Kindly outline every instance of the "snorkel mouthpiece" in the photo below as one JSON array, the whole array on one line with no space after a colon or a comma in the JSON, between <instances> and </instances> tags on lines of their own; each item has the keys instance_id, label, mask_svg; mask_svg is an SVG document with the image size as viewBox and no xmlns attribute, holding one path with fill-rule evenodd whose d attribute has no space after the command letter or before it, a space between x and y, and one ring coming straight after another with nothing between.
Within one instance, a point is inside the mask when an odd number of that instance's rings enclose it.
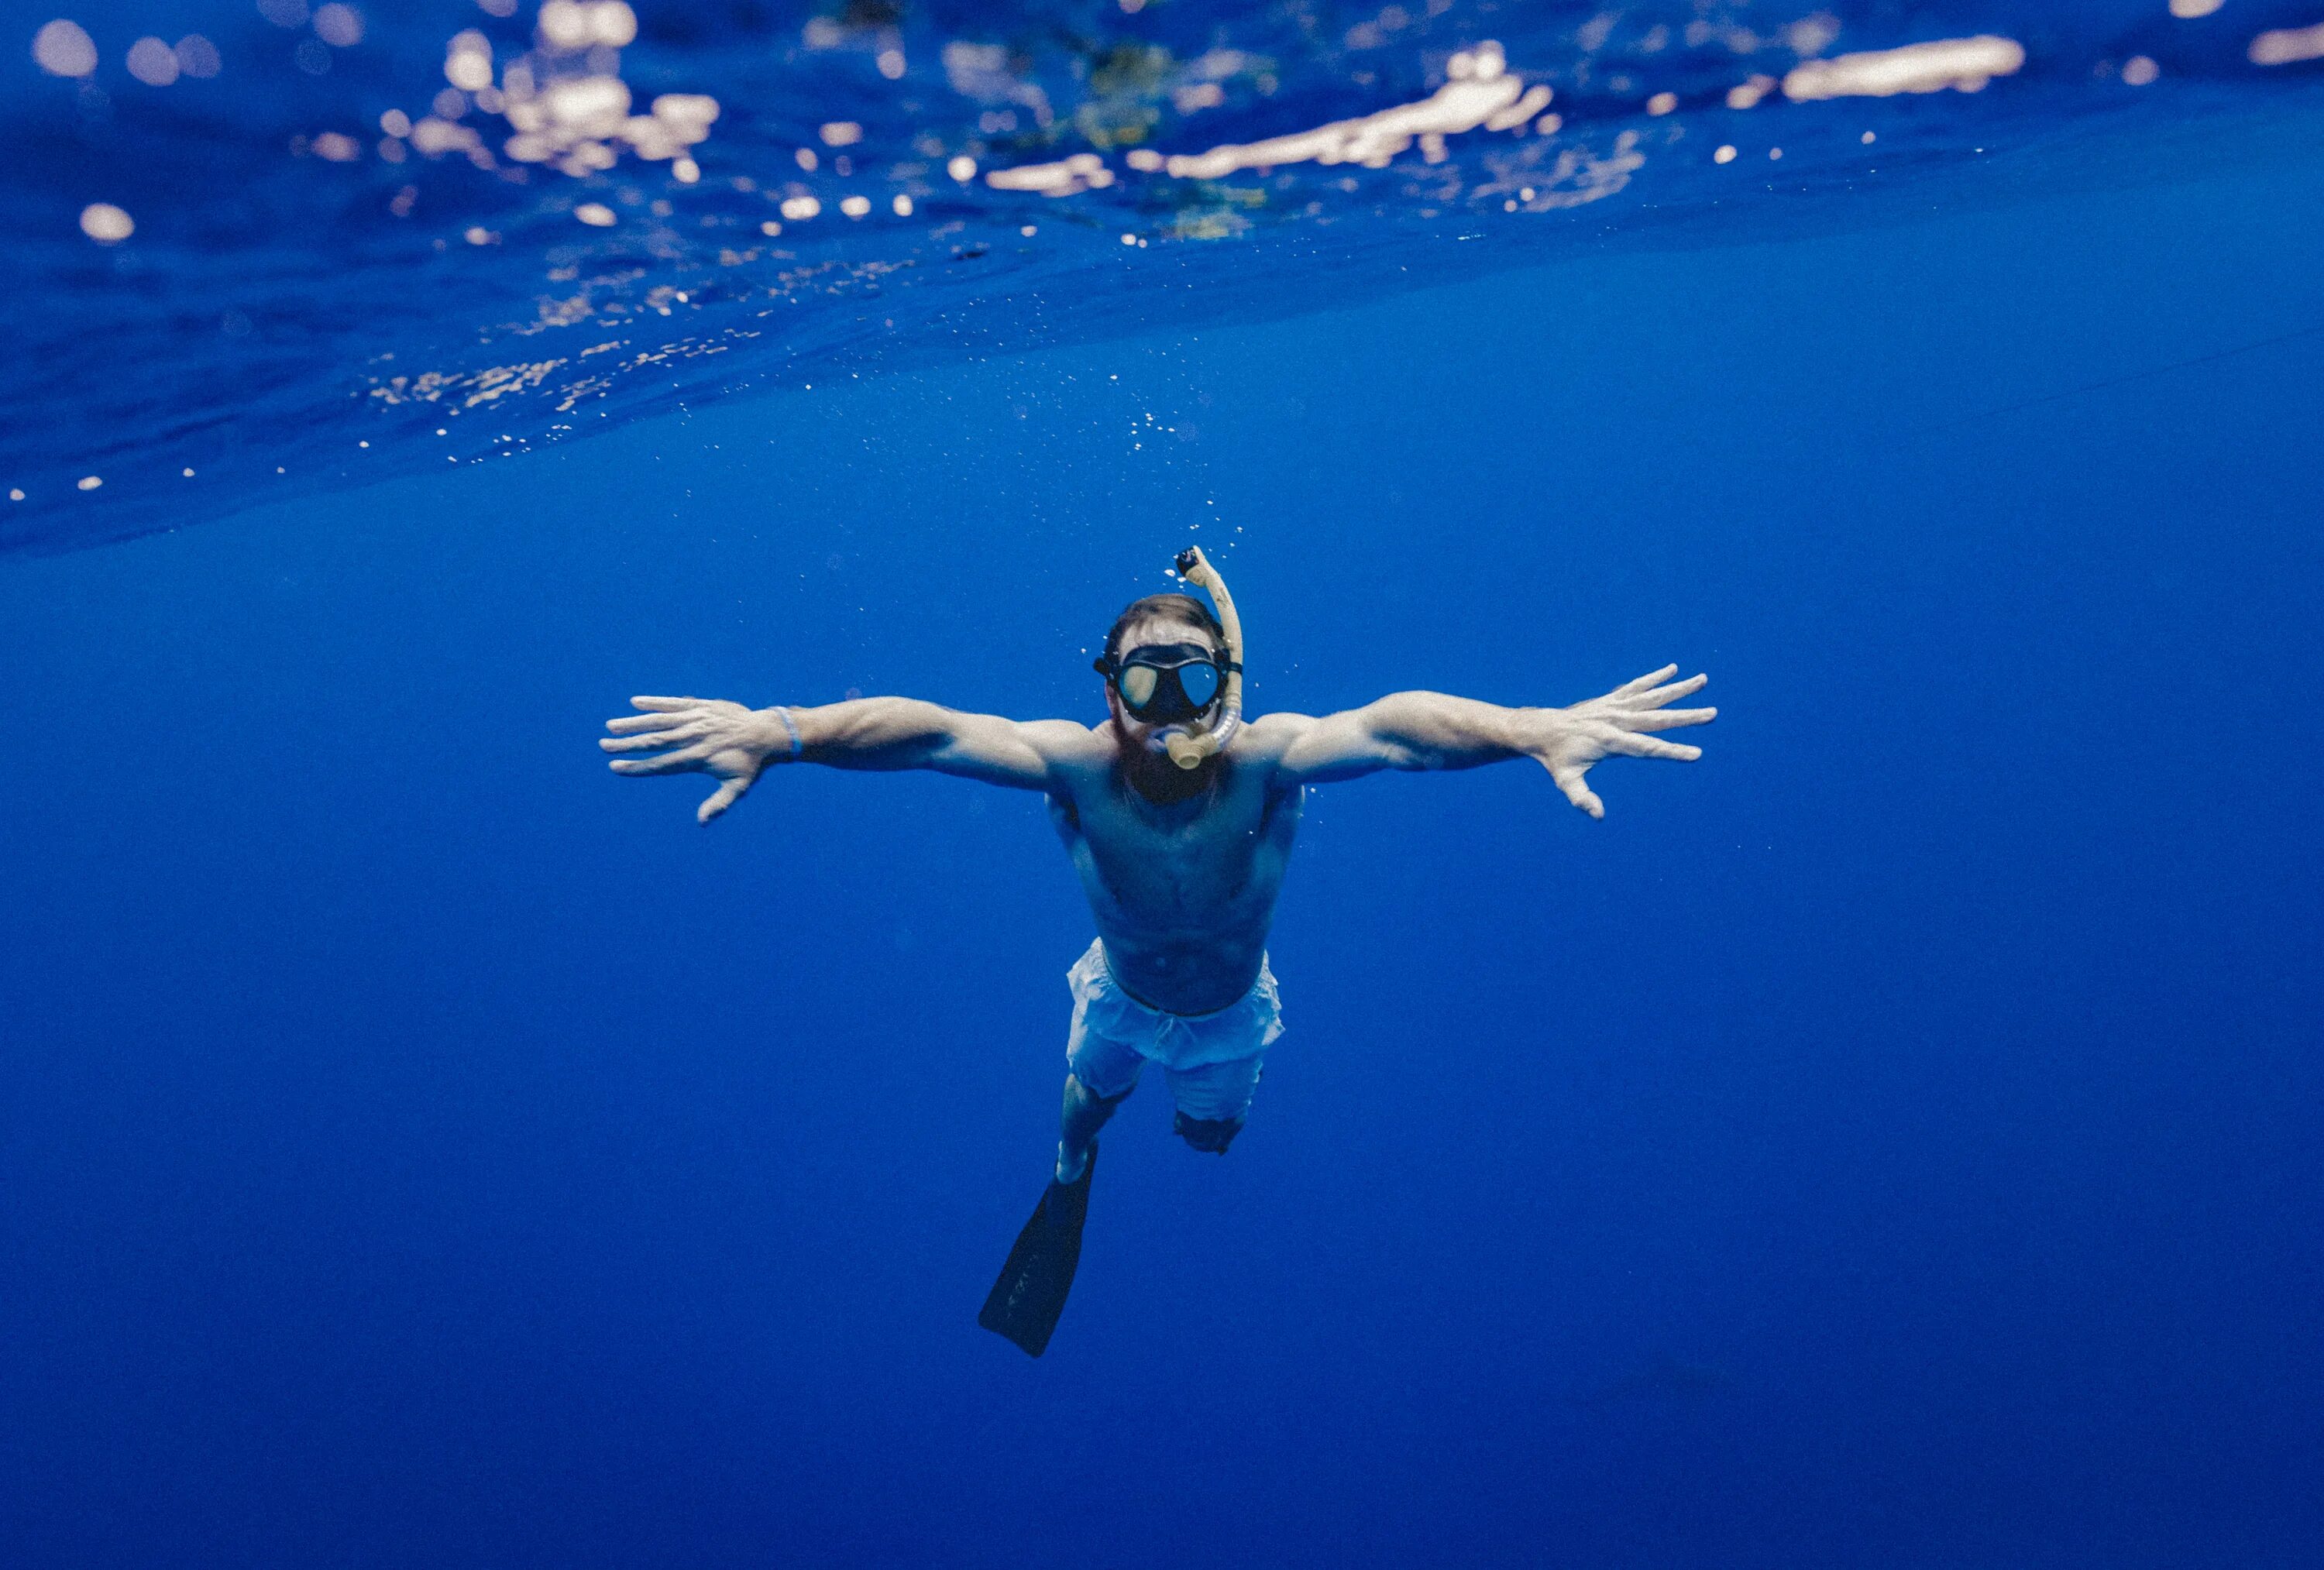
<instances>
[{"instance_id":1,"label":"snorkel mouthpiece","mask_svg":"<svg viewBox=\"0 0 2324 1570\"><path fill-rule=\"evenodd\" d=\"M1171 727L1162 739L1172 762L1182 770L1193 770L1226 746L1240 727L1242 714L1243 646L1240 627L1234 603L1222 578L1197 546L1190 546L1176 556L1176 567L1182 579L1204 590L1213 600L1226 642L1227 665L1217 720L1207 728Z\"/></svg>"}]
</instances>

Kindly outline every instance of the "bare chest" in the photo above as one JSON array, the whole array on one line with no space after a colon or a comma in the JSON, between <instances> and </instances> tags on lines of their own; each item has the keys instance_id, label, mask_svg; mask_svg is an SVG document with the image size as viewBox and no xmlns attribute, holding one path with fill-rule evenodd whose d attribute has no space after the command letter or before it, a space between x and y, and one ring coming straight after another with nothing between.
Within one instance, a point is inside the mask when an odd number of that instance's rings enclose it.
<instances>
[{"instance_id":1,"label":"bare chest","mask_svg":"<svg viewBox=\"0 0 2324 1570\"><path fill-rule=\"evenodd\" d=\"M1125 788L1111 786L1079 803L1074 854L1093 902L1103 898L1130 921L1157 926L1206 926L1254 898L1269 906L1279 878L1283 847L1264 790L1222 783L1220 788L1197 800L1160 808L1130 796Z\"/></svg>"}]
</instances>

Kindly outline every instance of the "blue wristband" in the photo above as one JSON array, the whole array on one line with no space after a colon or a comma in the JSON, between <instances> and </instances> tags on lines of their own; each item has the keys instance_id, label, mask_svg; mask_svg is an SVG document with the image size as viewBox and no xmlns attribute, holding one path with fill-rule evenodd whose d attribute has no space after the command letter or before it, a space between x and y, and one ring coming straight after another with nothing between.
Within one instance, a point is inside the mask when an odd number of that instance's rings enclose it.
<instances>
[{"instance_id":1,"label":"blue wristband","mask_svg":"<svg viewBox=\"0 0 2324 1570\"><path fill-rule=\"evenodd\" d=\"M787 707L777 705L772 711L778 715L789 737L791 745L790 758L796 761L803 753L803 739L799 730Z\"/></svg>"}]
</instances>

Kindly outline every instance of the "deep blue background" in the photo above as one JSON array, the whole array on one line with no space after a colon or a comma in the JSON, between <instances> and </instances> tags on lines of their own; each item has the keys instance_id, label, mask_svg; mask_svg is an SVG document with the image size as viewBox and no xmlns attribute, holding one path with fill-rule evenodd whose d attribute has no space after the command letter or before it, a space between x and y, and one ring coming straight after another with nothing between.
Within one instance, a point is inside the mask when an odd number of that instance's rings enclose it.
<instances>
[{"instance_id":1,"label":"deep blue background","mask_svg":"<svg viewBox=\"0 0 2324 1570\"><path fill-rule=\"evenodd\" d=\"M2080 197L1789 245L1587 261L1297 320L847 383L638 427L592 443L89 554L0 565L10 754L0 803L0 1557L23 1565L2307 1565L2324 1549L2319 1054L2318 338L2309 338L1983 420L1964 416L2324 322L2324 179L2310 169ZM1231 1160L1189 1155L1149 1090L1111 1134L1075 1300L1047 1358L1032 1364L973 1319L1050 1159L1070 962L1089 926L1037 801L933 777L779 774L712 831L691 821L701 787L608 776L593 739L633 691L820 702L856 687L1023 714L1099 712L1085 648L1203 520L1251 626L1254 704L1322 710L1422 684L1508 702L1572 702L1671 659L1710 671L1722 714L1696 767L1609 763L1593 825L1530 767L1333 786L1314 803L1273 944L1291 1026Z\"/></svg>"}]
</instances>

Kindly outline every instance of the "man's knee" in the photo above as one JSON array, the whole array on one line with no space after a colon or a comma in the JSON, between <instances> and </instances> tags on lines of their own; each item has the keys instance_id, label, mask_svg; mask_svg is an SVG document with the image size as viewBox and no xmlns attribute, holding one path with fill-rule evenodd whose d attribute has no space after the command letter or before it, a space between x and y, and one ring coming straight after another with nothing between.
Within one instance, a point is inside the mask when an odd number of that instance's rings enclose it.
<instances>
[{"instance_id":1,"label":"man's knee","mask_svg":"<svg viewBox=\"0 0 2324 1570\"><path fill-rule=\"evenodd\" d=\"M1225 1154L1232 1140L1244 1125L1246 1119L1239 1116L1230 1119L1201 1119L1189 1117L1182 1110L1174 1114L1174 1132L1198 1152Z\"/></svg>"},{"instance_id":2,"label":"man's knee","mask_svg":"<svg viewBox=\"0 0 2324 1570\"><path fill-rule=\"evenodd\" d=\"M1081 1081L1077 1075L1069 1072L1065 1083L1064 1095L1066 1116L1070 1117L1078 1113L1096 1116L1102 1119L1109 1116L1136 1088L1136 1080L1111 1096L1100 1095Z\"/></svg>"}]
</instances>

